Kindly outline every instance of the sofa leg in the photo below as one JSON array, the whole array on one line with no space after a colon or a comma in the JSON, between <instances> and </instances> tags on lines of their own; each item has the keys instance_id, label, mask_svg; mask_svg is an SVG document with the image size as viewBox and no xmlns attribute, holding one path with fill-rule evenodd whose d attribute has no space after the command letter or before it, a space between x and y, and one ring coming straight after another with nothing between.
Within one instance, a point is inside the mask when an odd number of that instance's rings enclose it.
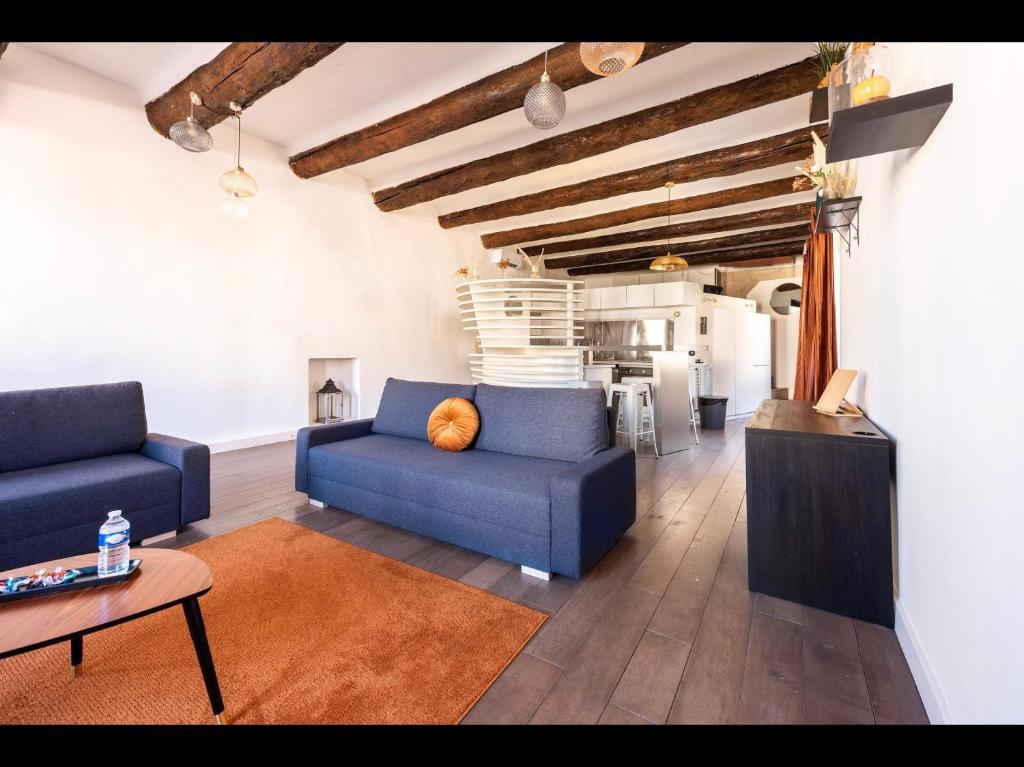
<instances>
[{"instance_id":1,"label":"sofa leg","mask_svg":"<svg viewBox=\"0 0 1024 767\"><path fill-rule=\"evenodd\" d=\"M163 541L173 539L178 535L178 531L175 530L147 538L142 540L141 544L143 547Z\"/></svg>"},{"instance_id":2,"label":"sofa leg","mask_svg":"<svg viewBox=\"0 0 1024 767\"><path fill-rule=\"evenodd\" d=\"M312 506L321 509L327 508L325 502L309 498L308 503Z\"/></svg>"},{"instance_id":3,"label":"sofa leg","mask_svg":"<svg viewBox=\"0 0 1024 767\"><path fill-rule=\"evenodd\" d=\"M532 576L549 582L553 577L552 573L539 570L523 565L521 567L521 572L526 575Z\"/></svg>"}]
</instances>

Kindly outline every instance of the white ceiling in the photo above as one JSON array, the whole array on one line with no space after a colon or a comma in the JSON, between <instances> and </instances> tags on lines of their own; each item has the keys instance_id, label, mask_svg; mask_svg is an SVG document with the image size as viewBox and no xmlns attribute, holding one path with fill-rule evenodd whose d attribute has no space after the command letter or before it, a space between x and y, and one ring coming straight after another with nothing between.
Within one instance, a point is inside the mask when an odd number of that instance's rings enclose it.
<instances>
[{"instance_id":1,"label":"white ceiling","mask_svg":"<svg viewBox=\"0 0 1024 767\"><path fill-rule=\"evenodd\" d=\"M415 106L509 66L537 57L539 77L542 65L538 54L558 43L353 43L347 44L246 110L243 122L244 131L281 145L290 155ZM567 91L567 115L558 127L548 132L532 128L519 109L334 173L354 173L375 190L474 159L487 156L781 66L809 56L813 43L693 43L644 63L619 76L598 80ZM807 125L808 97L801 96L566 165L558 166L385 215L446 213L779 133ZM227 43L34 43L27 46L135 89L141 105L163 92L222 49ZM658 189L464 228L484 232L584 216L665 199L665 190ZM675 198L790 175L795 171L789 166L676 186ZM780 201L768 200L720 209L713 216L763 208ZM709 216L707 211L679 217L679 221ZM640 222L608 231L643 227L651 222Z\"/></svg>"}]
</instances>

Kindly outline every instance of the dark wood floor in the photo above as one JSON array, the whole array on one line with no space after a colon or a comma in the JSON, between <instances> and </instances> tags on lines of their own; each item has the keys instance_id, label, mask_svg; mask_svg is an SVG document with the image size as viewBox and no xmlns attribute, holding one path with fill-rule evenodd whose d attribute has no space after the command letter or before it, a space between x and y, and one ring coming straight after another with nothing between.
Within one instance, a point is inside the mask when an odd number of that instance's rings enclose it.
<instances>
[{"instance_id":1,"label":"dark wood floor","mask_svg":"<svg viewBox=\"0 0 1024 767\"><path fill-rule=\"evenodd\" d=\"M212 517L190 527L166 546L182 546L274 515L375 551L550 613L551 618L466 717L465 723L922 723L928 721L894 631L747 591L743 422L733 420L722 433L705 432L702 446L658 459L638 456L638 520L618 544L583 580L556 577L548 583L522 574L516 565L371 521L342 510L310 508L305 495L293 491L294 442L288 442L212 456Z\"/></svg>"}]
</instances>

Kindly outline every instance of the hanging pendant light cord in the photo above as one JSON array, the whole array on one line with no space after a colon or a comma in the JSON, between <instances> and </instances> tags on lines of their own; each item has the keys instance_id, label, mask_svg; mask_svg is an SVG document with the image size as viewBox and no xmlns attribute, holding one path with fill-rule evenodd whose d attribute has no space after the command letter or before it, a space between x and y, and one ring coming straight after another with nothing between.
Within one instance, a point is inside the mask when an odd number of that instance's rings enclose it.
<instances>
[{"instance_id":1,"label":"hanging pendant light cord","mask_svg":"<svg viewBox=\"0 0 1024 767\"><path fill-rule=\"evenodd\" d=\"M668 254L671 254L671 191L672 187L668 185L668 195L667 218L668 219L667 226L667 230L668 240L667 244L668 250Z\"/></svg>"},{"instance_id":2,"label":"hanging pendant light cord","mask_svg":"<svg viewBox=\"0 0 1024 767\"><path fill-rule=\"evenodd\" d=\"M548 52L549 51L545 50L544 55L544 74L547 74L548 56Z\"/></svg>"},{"instance_id":3,"label":"hanging pendant light cord","mask_svg":"<svg viewBox=\"0 0 1024 767\"><path fill-rule=\"evenodd\" d=\"M241 139L240 122L240 113L236 113L237 129L236 157L236 168L240 168L240 143Z\"/></svg>"}]
</instances>

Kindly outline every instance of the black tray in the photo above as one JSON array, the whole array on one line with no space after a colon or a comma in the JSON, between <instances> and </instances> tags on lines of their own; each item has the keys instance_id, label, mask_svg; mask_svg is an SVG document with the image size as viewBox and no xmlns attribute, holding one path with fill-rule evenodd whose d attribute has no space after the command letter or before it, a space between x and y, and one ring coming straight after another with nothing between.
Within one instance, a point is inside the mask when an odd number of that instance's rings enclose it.
<instances>
[{"instance_id":1,"label":"black tray","mask_svg":"<svg viewBox=\"0 0 1024 767\"><path fill-rule=\"evenodd\" d=\"M46 596L58 593L125 582L137 571L141 563L142 559L131 559L126 573L120 575L101 577L97 575L97 566L71 568L79 571L80 575L74 580L67 583L18 591L7 594L0 594L0 604L9 601L37 596Z\"/></svg>"}]
</instances>

